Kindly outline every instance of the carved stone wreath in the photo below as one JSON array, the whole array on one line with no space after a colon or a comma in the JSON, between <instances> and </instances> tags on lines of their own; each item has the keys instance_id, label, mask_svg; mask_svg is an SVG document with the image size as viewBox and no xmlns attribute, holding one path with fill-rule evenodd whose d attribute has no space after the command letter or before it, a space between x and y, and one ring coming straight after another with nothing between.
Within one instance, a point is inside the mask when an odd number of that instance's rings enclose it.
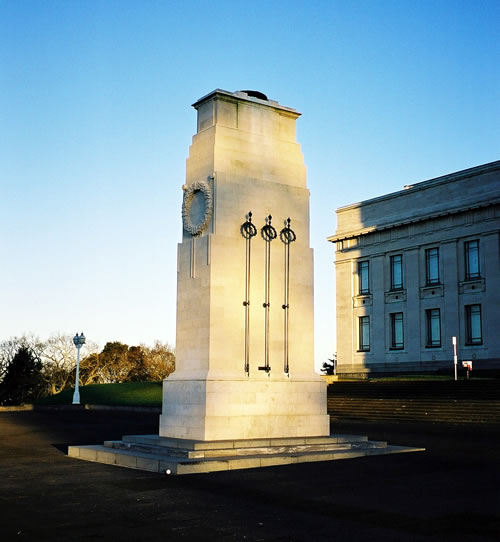
<instances>
[{"instance_id":1,"label":"carved stone wreath","mask_svg":"<svg viewBox=\"0 0 500 542\"><path fill-rule=\"evenodd\" d=\"M184 189L182 209L182 215L184 230L194 236L200 235L207 227L213 211L213 196L209 184L203 181L196 181ZM204 215L201 221L194 225L191 218L191 209L194 197L197 192L202 192L204 197Z\"/></svg>"}]
</instances>

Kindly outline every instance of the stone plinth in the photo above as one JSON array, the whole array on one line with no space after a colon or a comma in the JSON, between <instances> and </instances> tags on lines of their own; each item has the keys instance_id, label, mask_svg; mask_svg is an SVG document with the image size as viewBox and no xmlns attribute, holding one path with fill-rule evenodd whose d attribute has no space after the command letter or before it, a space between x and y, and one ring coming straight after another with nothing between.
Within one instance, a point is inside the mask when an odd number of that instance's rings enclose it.
<instances>
[{"instance_id":1,"label":"stone plinth","mask_svg":"<svg viewBox=\"0 0 500 542\"><path fill-rule=\"evenodd\" d=\"M203 440L268 438L329 435L329 416L324 414L324 382L313 380L290 380L282 378L278 379L203 380L165 381L163 393L163 413L161 417L160 436L174 435L178 438Z\"/></svg>"},{"instance_id":2,"label":"stone plinth","mask_svg":"<svg viewBox=\"0 0 500 542\"><path fill-rule=\"evenodd\" d=\"M69 446L68 455L75 458L152 472L177 475L203 473L230 470L267 467L306 462L339 460L370 456L419 451L424 449L389 445L385 442L369 441L366 436L348 435L335 435L324 437L274 439L228 440L207 442L203 441L163 438L156 435L125 435L121 441L107 441L102 445L78 446Z\"/></svg>"}]
</instances>

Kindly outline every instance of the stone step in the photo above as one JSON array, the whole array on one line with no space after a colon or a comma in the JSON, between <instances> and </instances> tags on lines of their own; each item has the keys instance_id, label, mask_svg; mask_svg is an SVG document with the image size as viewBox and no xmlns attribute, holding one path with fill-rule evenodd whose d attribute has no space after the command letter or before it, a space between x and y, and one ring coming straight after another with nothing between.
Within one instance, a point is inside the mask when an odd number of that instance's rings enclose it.
<instances>
[{"instance_id":1,"label":"stone step","mask_svg":"<svg viewBox=\"0 0 500 542\"><path fill-rule=\"evenodd\" d=\"M361 402L382 403L402 403L421 404L441 406L445 407L462 406L471 406L477 408L491 408L496 409L500 408L500 401L463 400L457 399L435 399L409 398L383 398L361 397L328 397L327 403L346 402L344 403Z\"/></svg>"},{"instance_id":2,"label":"stone step","mask_svg":"<svg viewBox=\"0 0 500 542\"><path fill-rule=\"evenodd\" d=\"M422 401L418 399L381 399L356 397L352 398L328 397L328 412L334 418L349 418L394 421L430 421L437 422L460 423L500 424L500 401Z\"/></svg>"},{"instance_id":3,"label":"stone step","mask_svg":"<svg viewBox=\"0 0 500 542\"><path fill-rule=\"evenodd\" d=\"M399 408L395 409L378 409L363 407L352 409L354 408L342 407L338 407L329 411L332 415L338 412L356 412L377 413L385 413L395 415L399 414L403 415L407 414L424 415L434 414L437 415L453 417L467 416L467 417L480 419L486 417L494 417L495 413L487 412L477 412L464 410L459 412L442 410L426 409Z\"/></svg>"},{"instance_id":4,"label":"stone step","mask_svg":"<svg viewBox=\"0 0 500 542\"><path fill-rule=\"evenodd\" d=\"M362 398L385 399L415 399L433 401L448 401L452 400L486 402L490 401L498 403L500 399L500 380L473 380L469 381L452 381L442 382L422 381L412 382L406 381L384 382L336 382L328 387L328 398Z\"/></svg>"},{"instance_id":5,"label":"stone step","mask_svg":"<svg viewBox=\"0 0 500 542\"><path fill-rule=\"evenodd\" d=\"M378 422L399 423L420 423L424 422L428 423L460 425L465 424L474 424L480 426L493 426L497 427L500 424L486 420L472 420L468 419L446 418L423 417L409 416L403 417L376 415L367 416L360 414L350 413L331 414L331 421L334 422L348 420L362 420Z\"/></svg>"},{"instance_id":6,"label":"stone step","mask_svg":"<svg viewBox=\"0 0 500 542\"><path fill-rule=\"evenodd\" d=\"M329 396L327 400L329 402L346 402L367 401L376 403L379 402L394 402L422 404L433 404L442 406L467 405L473 406L479 408L487 407L488 408L496 408L500 407L500 400L486 400L440 399L409 397L361 397Z\"/></svg>"},{"instance_id":7,"label":"stone step","mask_svg":"<svg viewBox=\"0 0 500 542\"><path fill-rule=\"evenodd\" d=\"M204 473L218 471L264 467L306 462L326 461L417 451L423 451L423 448L417 448L383 445L379 447L375 444L371 446L359 442L356 448L288 454L281 453L244 456L213 457L198 459L181 458L142 452L135 450L107 447L101 445L81 446L70 446L67 454L71 457L113 465L167 474L181 474Z\"/></svg>"},{"instance_id":8,"label":"stone step","mask_svg":"<svg viewBox=\"0 0 500 542\"><path fill-rule=\"evenodd\" d=\"M384 404L376 405L359 402L360 403L329 403L328 405L329 409L358 409L384 411L412 411L419 412L424 411L428 412L447 413L453 414L466 412L477 415L482 415L487 414L494 415L500 413L500 409L488 408L481 409L477 408L459 407L461 408L447 407L441 407L434 405L404 404L397 405L395 404Z\"/></svg>"},{"instance_id":9,"label":"stone step","mask_svg":"<svg viewBox=\"0 0 500 542\"><path fill-rule=\"evenodd\" d=\"M363 401L375 403L391 402L398 403L407 403L433 405L446 407L461 406L466 406L476 408L485 408L500 409L500 400L470 400L452 399L412 398L402 397L398 398L392 397L379 398L371 397L361 397L330 396L327 400L328 403L334 402L363 402Z\"/></svg>"},{"instance_id":10,"label":"stone step","mask_svg":"<svg viewBox=\"0 0 500 542\"><path fill-rule=\"evenodd\" d=\"M205 441L163 437L156 435L127 435L123 436L122 441L129 443L138 443L162 446L169 448L179 448L189 450L211 450L233 448L247 448L258 447L312 445L351 442L361 442L369 440L367 436L359 435L350 435L336 434L334 435L319 437L296 437L224 440Z\"/></svg>"},{"instance_id":11,"label":"stone step","mask_svg":"<svg viewBox=\"0 0 500 542\"><path fill-rule=\"evenodd\" d=\"M372 405L360 405L330 405L329 412L333 414L340 411L348 412L387 413L396 415L399 414L403 415L409 413L418 415L427 414L434 414L440 416L444 416L459 417L464 416L481 419L487 417L495 418L500 414L495 411L487 410L459 409L443 409L432 407L425 407L399 406L384 406L376 407Z\"/></svg>"},{"instance_id":12,"label":"stone step","mask_svg":"<svg viewBox=\"0 0 500 542\"><path fill-rule=\"evenodd\" d=\"M321 442L317 444L294 444L284 445L228 447L227 448L187 449L157 445L161 437L150 436L144 439L138 438L132 440L128 437L123 437L123 441L104 441L104 447L125 450L164 456L192 459L250 456L256 457L260 456L284 454L288 455L339 450L359 449L363 447L370 448L384 448L388 443L377 441L368 441L366 437L350 436L352 437L333 438L328 442ZM241 441L228 441L232 443Z\"/></svg>"},{"instance_id":13,"label":"stone step","mask_svg":"<svg viewBox=\"0 0 500 542\"><path fill-rule=\"evenodd\" d=\"M337 406L329 410L330 414L336 411L351 411L355 412L359 411L374 412L400 413L403 414L407 413L424 414L434 413L437 415L460 416L466 415L470 417L474 417L478 418L485 417L495 417L498 413L489 411L475 411L466 409L457 411L455 410L437 409L429 408L419 408L417 409L409 407L385 408L368 408L370 407L360 405L358 408L353 408L349 406Z\"/></svg>"},{"instance_id":14,"label":"stone step","mask_svg":"<svg viewBox=\"0 0 500 542\"><path fill-rule=\"evenodd\" d=\"M454 417L458 417L465 416L478 419L485 418L498 418L498 414L496 412L486 411L475 411L464 409L465 410L455 411L442 409L424 408L415 409L410 407L396 408L371 408L364 406L359 406L358 408L354 408L347 406L337 406L334 408L329 409L329 413L332 414L343 411L348 412L373 412L380 413L399 414L403 415L408 413L412 413L418 415L427 414L427 415L431 414Z\"/></svg>"},{"instance_id":15,"label":"stone step","mask_svg":"<svg viewBox=\"0 0 500 542\"><path fill-rule=\"evenodd\" d=\"M396 423L420 423L424 422L429 423L440 423L460 425L463 424L473 424L487 426L499 426L498 422L487 420L478 420L462 418L438 418L430 416L400 416L380 415L374 414L370 415L366 415L350 412L352 413L339 413L330 415L333 422L351 419L356 420L361 420Z\"/></svg>"}]
</instances>

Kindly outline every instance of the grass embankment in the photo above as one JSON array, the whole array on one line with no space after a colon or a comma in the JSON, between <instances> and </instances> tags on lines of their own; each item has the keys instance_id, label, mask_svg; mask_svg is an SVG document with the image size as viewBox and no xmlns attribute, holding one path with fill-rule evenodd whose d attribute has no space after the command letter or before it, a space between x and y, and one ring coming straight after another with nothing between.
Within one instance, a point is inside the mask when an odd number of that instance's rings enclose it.
<instances>
[{"instance_id":1,"label":"grass embankment","mask_svg":"<svg viewBox=\"0 0 500 542\"><path fill-rule=\"evenodd\" d=\"M118 406L162 407L162 382L127 382L114 384L96 384L79 387L81 404L88 404ZM452 381L453 377L442 375L404 375L391 377L374 377L367 380L353 380L359 382L385 382L408 381ZM58 394L42 398L35 403L41 405L68 405L72 404L74 389L67 389ZM487 379L475 377L474 380ZM348 381L348 379L342 379L338 382ZM461 376L460 380L465 379Z\"/></svg>"},{"instance_id":2,"label":"grass embankment","mask_svg":"<svg viewBox=\"0 0 500 542\"><path fill-rule=\"evenodd\" d=\"M125 382L127 383L107 384L98 384L83 386L79 388L80 396L80 404L91 404L117 406L161 407L162 403L162 382ZM63 405L72 403L74 389L67 389L58 394L42 398L35 403L42 405Z\"/></svg>"}]
</instances>

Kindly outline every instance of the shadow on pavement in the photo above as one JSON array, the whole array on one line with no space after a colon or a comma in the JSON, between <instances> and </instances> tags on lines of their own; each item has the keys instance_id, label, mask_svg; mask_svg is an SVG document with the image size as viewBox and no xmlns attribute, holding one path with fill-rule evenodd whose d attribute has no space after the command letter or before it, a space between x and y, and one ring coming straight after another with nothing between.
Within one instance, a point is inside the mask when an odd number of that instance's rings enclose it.
<instances>
[{"instance_id":1,"label":"shadow on pavement","mask_svg":"<svg viewBox=\"0 0 500 542\"><path fill-rule=\"evenodd\" d=\"M153 414L70 412L16 412L0 414L0 465L2 525L2 540L80 540L112 538L121 540L312 541L332 540L339 541L471 541L500 539L500 448L498 434L487 429L437 426L423 424L399 425L334 423L334 432L365 434L374 439L387 440L393 444L425 446L426 452L318 463L173 477L76 460L66 456L67 444L91 444L119 438L124 434L149 434L157 432L158 416Z\"/></svg>"}]
</instances>

